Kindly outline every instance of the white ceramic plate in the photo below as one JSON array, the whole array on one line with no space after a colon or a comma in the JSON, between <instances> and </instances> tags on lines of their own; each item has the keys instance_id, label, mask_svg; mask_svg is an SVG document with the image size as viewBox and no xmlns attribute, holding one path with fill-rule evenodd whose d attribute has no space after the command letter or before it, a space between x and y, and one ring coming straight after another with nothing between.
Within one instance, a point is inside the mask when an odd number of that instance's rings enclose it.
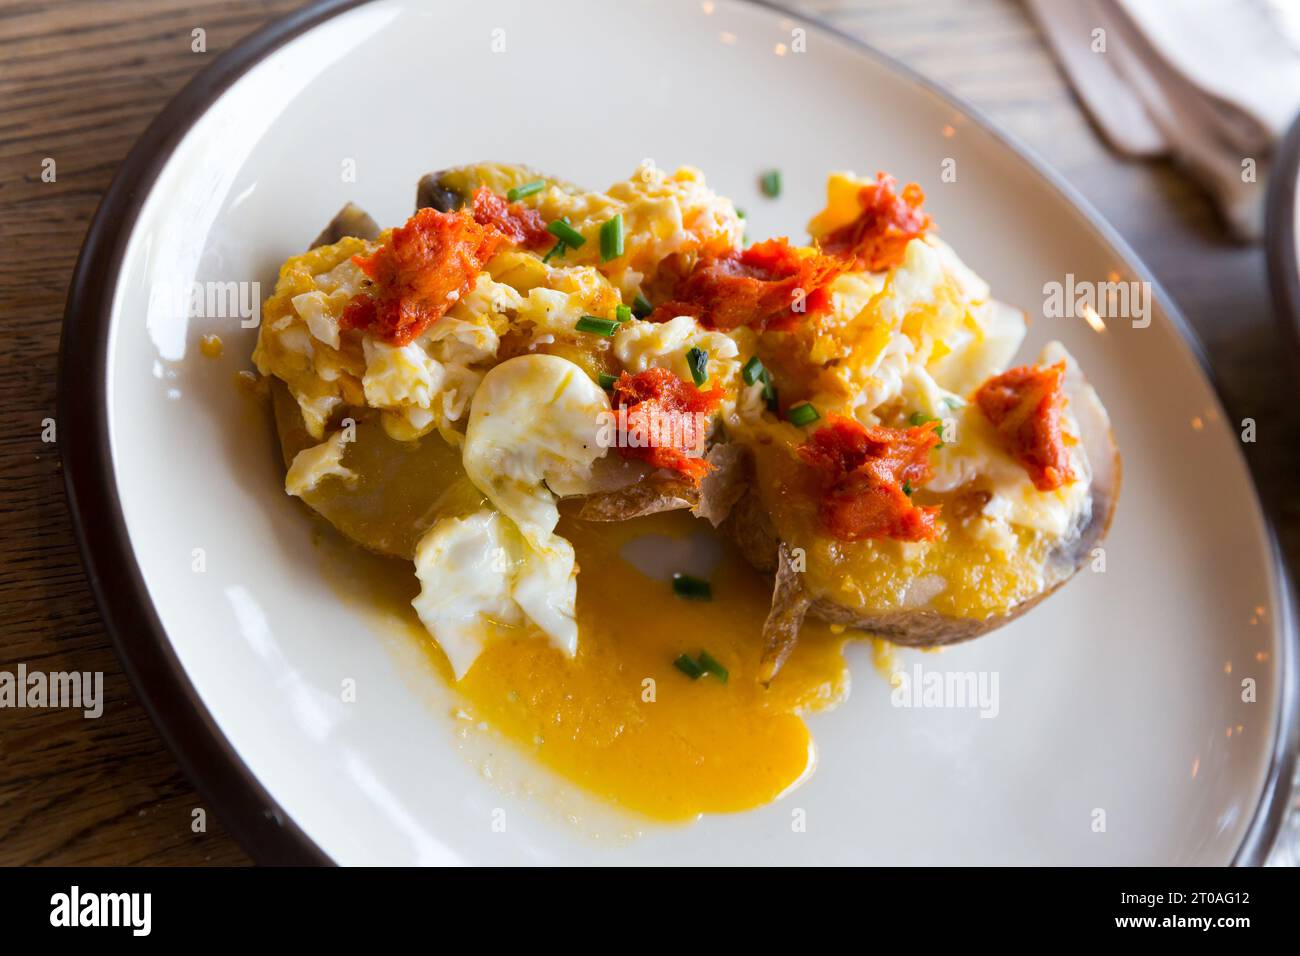
<instances>
[{"instance_id":1,"label":"white ceramic plate","mask_svg":"<svg viewBox=\"0 0 1300 956\"><path fill-rule=\"evenodd\" d=\"M1285 581L1239 449L1239 424L1227 422L1176 314L1157 290L1148 328L1113 319L1101 335L1079 319L1036 319L1026 354L1053 337L1066 341L1108 404L1125 461L1125 482L1102 573L1086 572L1043 606L996 634L923 661L927 668L998 673L1001 713L895 709L863 646L851 651L855 689L846 705L812 718L820 766L810 781L772 806L680 827L641 825L604 810L501 747L488 760L456 738L449 688L321 579L309 523L283 492L270 429L230 383L255 341L236 318L182 318L158 292L192 282L259 281L268 293L279 261L301 249L345 200L355 200L386 225L409 216L421 172L483 158L523 161L575 181L600 185L628 175L643 158L696 165L749 212L750 235L801 234L830 169L887 170L921 183L943 235L1004 299L1039 315L1046 282L1148 274L1078 198L964 108L885 59L794 14L726 0L326 3L279 23L222 59L179 96L130 157L95 221L71 291L62 375L61 428L70 489L99 599L138 690L167 738L227 824L262 859L382 863L1222 863L1259 860L1277 820L1277 777L1289 769L1295 646ZM786 190L777 202L760 198L756 177L768 166L782 169ZM221 361L200 357L198 338L214 331L226 340ZM357 702L341 701L343 680L356 681ZM945 159L955 160L956 182L941 181ZM806 832L791 827L794 809L806 814Z\"/></svg>"}]
</instances>

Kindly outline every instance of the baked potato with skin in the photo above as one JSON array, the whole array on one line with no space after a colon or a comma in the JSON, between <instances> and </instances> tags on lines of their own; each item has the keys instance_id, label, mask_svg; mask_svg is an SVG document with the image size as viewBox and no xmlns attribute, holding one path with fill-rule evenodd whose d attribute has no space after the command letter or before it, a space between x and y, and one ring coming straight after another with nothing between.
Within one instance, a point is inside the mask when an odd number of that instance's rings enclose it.
<instances>
[{"instance_id":1,"label":"baked potato with skin","mask_svg":"<svg viewBox=\"0 0 1300 956\"><path fill-rule=\"evenodd\" d=\"M805 615L869 632L905 647L936 647L965 641L982 635L1020 616L1064 584L1091 559L1092 552L1108 531L1117 504L1121 473L1120 459L1107 414L1076 363L1062 350L1047 350L1037 364L1067 361L1064 388L1079 434L1079 441L1091 472L1088 507L1083 509L1075 526L1049 549L1043 562L1040 589L999 612L976 618L944 613L927 604L883 611L856 608L825 593L813 593L806 583L791 545L780 537L752 473L740 481L745 490L723 526L752 565L774 579L772 606L764 627L762 681L771 682L794 647Z\"/></svg>"},{"instance_id":2,"label":"baked potato with skin","mask_svg":"<svg viewBox=\"0 0 1300 956\"><path fill-rule=\"evenodd\" d=\"M434 431L413 442L397 441L384 430L376 411L350 407L337 415L338 421L352 420L353 437L344 451L341 466L363 477L353 482L329 475L300 495L306 504L352 541L373 552L409 560L414 556L416 543L438 518L476 510L487 502L465 475L459 450ZM600 489L584 496L580 516L591 521L616 521L669 510L691 509L718 525L741 490L728 480L739 453L719 444L708 455L716 469L700 487L671 473L652 471L648 466L611 454L597 462L594 484ZM479 186L486 185L499 193L539 178L568 192L577 188L522 165L487 163L442 170L422 177L417 190L417 208L432 207L447 213L465 205ZM277 430L286 469L300 452L318 443L309 433L297 403L283 381L272 376L270 388ZM349 201L317 237L310 248L333 244L346 236L372 240L381 234L378 225L364 210ZM565 355L583 365L580 356Z\"/></svg>"},{"instance_id":3,"label":"baked potato with skin","mask_svg":"<svg viewBox=\"0 0 1300 956\"><path fill-rule=\"evenodd\" d=\"M483 506L486 499L470 482L461 464L461 454L435 431L414 442L401 442L389 437L374 410L349 409L343 417L352 419L353 438L346 444L342 464L359 477L351 481L329 474L298 496L313 510L351 540L374 553L411 560L418 540L439 517L467 513ZM270 389L275 420L285 467L289 467L298 453L319 443L308 433L300 409L286 385L279 378L271 378Z\"/></svg>"}]
</instances>

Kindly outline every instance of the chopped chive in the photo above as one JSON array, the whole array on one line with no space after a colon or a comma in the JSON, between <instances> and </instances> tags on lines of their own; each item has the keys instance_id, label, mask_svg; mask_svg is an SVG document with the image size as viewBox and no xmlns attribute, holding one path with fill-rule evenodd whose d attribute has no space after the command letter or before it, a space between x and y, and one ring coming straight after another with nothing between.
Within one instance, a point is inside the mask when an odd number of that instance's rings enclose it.
<instances>
[{"instance_id":1,"label":"chopped chive","mask_svg":"<svg viewBox=\"0 0 1300 956\"><path fill-rule=\"evenodd\" d=\"M938 420L919 411L915 411L908 417L909 424L913 427L918 427L932 421Z\"/></svg>"},{"instance_id":2,"label":"chopped chive","mask_svg":"<svg viewBox=\"0 0 1300 956\"><path fill-rule=\"evenodd\" d=\"M707 369L708 356L707 352L695 346L687 352L686 357L692 378L697 387L701 386L708 380Z\"/></svg>"},{"instance_id":3,"label":"chopped chive","mask_svg":"<svg viewBox=\"0 0 1300 956\"><path fill-rule=\"evenodd\" d=\"M742 368L742 378L746 385L752 386L757 381L763 381L766 387L767 383L765 376L766 370L757 356L752 356Z\"/></svg>"},{"instance_id":4,"label":"chopped chive","mask_svg":"<svg viewBox=\"0 0 1300 956\"><path fill-rule=\"evenodd\" d=\"M595 334L607 337L613 337L619 327L619 322L588 315L584 315L577 322L575 326L577 331Z\"/></svg>"},{"instance_id":5,"label":"chopped chive","mask_svg":"<svg viewBox=\"0 0 1300 956\"><path fill-rule=\"evenodd\" d=\"M673 661L674 666L693 680L697 680L704 675L705 671L697 662L686 654L683 654Z\"/></svg>"},{"instance_id":6,"label":"chopped chive","mask_svg":"<svg viewBox=\"0 0 1300 956\"><path fill-rule=\"evenodd\" d=\"M808 401L788 408L786 415L788 421L797 426L801 427L818 420L820 416L816 409Z\"/></svg>"},{"instance_id":7,"label":"chopped chive","mask_svg":"<svg viewBox=\"0 0 1300 956\"><path fill-rule=\"evenodd\" d=\"M633 313L637 318L645 318L653 312L653 306L639 291L636 296L632 307Z\"/></svg>"},{"instance_id":8,"label":"chopped chive","mask_svg":"<svg viewBox=\"0 0 1300 956\"><path fill-rule=\"evenodd\" d=\"M909 480L905 480L902 489L905 495L909 497L913 494L913 488Z\"/></svg>"},{"instance_id":9,"label":"chopped chive","mask_svg":"<svg viewBox=\"0 0 1300 956\"><path fill-rule=\"evenodd\" d=\"M633 312L630 306L621 304L616 307L616 319L620 324L630 321L633 317Z\"/></svg>"},{"instance_id":10,"label":"chopped chive","mask_svg":"<svg viewBox=\"0 0 1300 956\"><path fill-rule=\"evenodd\" d=\"M674 593L679 597L695 600L712 600L711 584L706 580L678 573L673 575L672 584Z\"/></svg>"},{"instance_id":11,"label":"chopped chive","mask_svg":"<svg viewBox=\"0 0 1300 956\"><path fill-rule=\"evenodd\" d=\"M600 235L602 262L607 262L624 254L623 218L620 212L607 221L601 226Z\"/></svg>"},{"instance_id":12,"label":"chopped chive","mask_svg":"<svg viewBox=\"0 0 1300 956\"><path fill-rule=\"evenodd\" d=\"M551 222L547 227L548 231L570 247L575 249L579 248L585 244L586 239L563 218Z\"/></svg>"},{"instance_id":13,"label":"chopped chive","mask_svg":"<svg viewBox=\"0 0 1300 956\"><path fill-rule=\"evenodd\" d=\"M560 239L543 258L543 263L546 264L555 256L563 256L567 248L564 241Z\"/></svg>"},{"instance_id":14,"label":"chopped chive","mask_svg":"<svg viewBox=\"0 0 1300 956\"><path fill-rule=\"evenodd\" d=\"M705 673L713 676L723 683L727 682L729 675L727 668L723 665L706 650L701 650L698 656L698 664Z\"/></svg>"},{"instance_id":15,"label":"chopped chive","mask_svg":"<svg viewBox=\"0 0 1300 956\"><path fill-rule=\"evenodd\" d=\"M763 174L760 181L761 190L764 195L769 198L776 198L780 195L782 186L781 175L780 171L774 169Z\"/></svg>"},{"instance_id":16,"label":"chopped chive","mask_svg":"<svg viewBox=\"0 0 1300 956\"><path fill-rule=\"evenodd\" d=\"M546 185L545 180L539 179L512 188L507 191L507 200L512 203L541 191Z\"/></svg>"},{"instance_id":17,"label":"chopped chive","mask_svg":"<svg viewBox=\"0 0 1300 956\"><path fill-rule=\"evenodd\" d=\"M766 403L768 410L774 413L778 411L778 396L775 387L772 385L769 372L764 368L761 373L761 380L763 383L763 397Z\"/></svg>"},{"instance_id":18,"label":"chopped chive","mask_svg":"<svg viewBox=\"0 0 1300 956\"><path fill-rule=\"evenodd\" d=\"M939 437L939 441L936 446L938 448L944 447L946 443L943 439L943 431L944 425L942 421L940 421L935 426L933 430Z\"/></svg>"},{"instance_id":19,"label":"chopped chive","mask_svg":"<svg viewBox=\"0 0 1300 956\"><path fill-rule=\"evenodd\" d=\"M617 380L618 377L604 373L598 373L598 383L602 389L608 390L612 388Z\"/></svg>"},{"instance_id":20,"label":"chopped chive","mask_svg":"<svg viewBox=\"0 0 1300 956\"><path fill-rule=\"evenodd\" d=\"M737 217L743 220L746 219L746 214L744 210L739 208L736 208Z\"/></svg>"}]
</instances>

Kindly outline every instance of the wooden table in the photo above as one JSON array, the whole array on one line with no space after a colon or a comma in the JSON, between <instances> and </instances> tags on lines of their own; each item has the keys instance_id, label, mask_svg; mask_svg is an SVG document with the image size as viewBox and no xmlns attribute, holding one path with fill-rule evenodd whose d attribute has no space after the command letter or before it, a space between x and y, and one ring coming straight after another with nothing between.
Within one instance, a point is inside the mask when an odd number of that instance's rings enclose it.
<instances>
[{"instance_id":1,"label":"wooden table","mask_svg":"<svg viewBox=\"0 0 1300 956\"><path fill-rule=\"evenodd\" d=\"M57 445L42 442L42 420L55 414L57 349L66 287L88 223L119 162L148 122L191 75L264 22L298 5L294 0L0 0L0 320L6 343L0 365L0 669L104 671L106 702L102 718L88 721L74 711L0 709L0 863L236 864L249 859L211 816L206 834L191 831L192 810L203 803L164 749L119 667L84 579L65 504ZM1300 466L1300 418L1290 413L1295 388L1271 311L1262 249L1230 244L1201 190L1167 164L1124 164L1105 151L1032 25L1015 0L807 0L802 7L896 56L966 97L1048 159L1123 233L1182 307L1208 347L1229 412L1258 422L1259 440L1247 454L1292 561L1300 557L1300 498L1292 491ZM191 30L206 29L208 53L191 52ZM42 159L57 162L57 181L42 182Z\"/></svg>"}]
</instances>

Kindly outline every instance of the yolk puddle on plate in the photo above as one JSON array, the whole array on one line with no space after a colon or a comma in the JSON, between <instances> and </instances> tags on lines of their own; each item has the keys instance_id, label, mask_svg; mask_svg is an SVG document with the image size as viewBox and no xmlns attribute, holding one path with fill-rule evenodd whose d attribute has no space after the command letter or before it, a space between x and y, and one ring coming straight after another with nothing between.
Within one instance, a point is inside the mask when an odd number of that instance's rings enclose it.
<instances>
[{"instance_id":1,"label":"yolk puddle on plate","mask_svg":"<svg viewBox=\"0 0 1300 956\"><path fill-rule=\"evenodd\" d=\"M557 530L575 546L578 564L577 611L580 639L576 658L569 659L531 629L498 627L474 666L456 686L471 719L484 722L546 766L598 796L655 819L680 822L707 812L741 811L772 801L812 771L815 757L813 741L801 715L836 703L848 693L849 677L842 651L847 638L819 622L809 621L794 652L768 689L757 681L762 629L770 601L770 585L704 522L685 512L672 512L620 522L587 523L564 517ZM687 600L675 595L669 578L650 577L624 558L626 543L647 536L697 542L703 529L715 537L719 560L708 574L713 600ZM682 653L695 657L705 649L730 671L726 684L709 675L693 680L672 664ZM441 673L450 680L450 667L427 634L423 638ZM400 598L387 587L393 609L416 594L413 584ZM401 613L424 635L412 608Z\"/></svg>"}]
</instances>

